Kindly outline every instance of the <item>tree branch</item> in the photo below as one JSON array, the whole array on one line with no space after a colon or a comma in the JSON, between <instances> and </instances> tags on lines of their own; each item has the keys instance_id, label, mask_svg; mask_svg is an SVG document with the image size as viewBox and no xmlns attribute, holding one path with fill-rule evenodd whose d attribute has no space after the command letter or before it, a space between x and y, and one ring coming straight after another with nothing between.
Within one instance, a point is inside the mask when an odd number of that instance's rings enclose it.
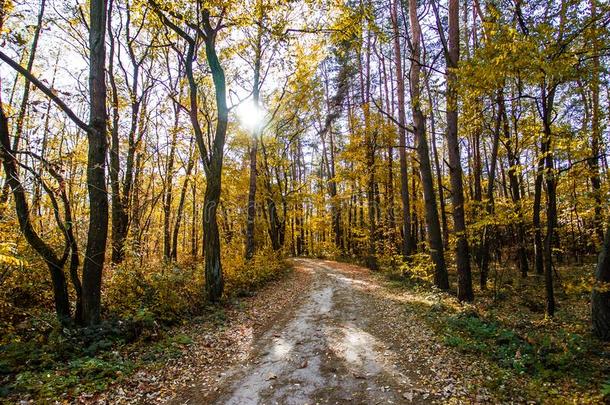
<instances>
[{"instance_id":1,"label":"tree branch","mask_svg":"<svg viewBox=\"0 0 610 405\"><path fill-rule=\"evenodd\" d=\"M62 100L53 93L53 91L46 86L39 80L16 62L14 61L0 50L0 60L3 61L20 74L22 75L52 100L77 126L87 132L91 132L94 130L78 117Z\"/></svg>"}]
</instances>

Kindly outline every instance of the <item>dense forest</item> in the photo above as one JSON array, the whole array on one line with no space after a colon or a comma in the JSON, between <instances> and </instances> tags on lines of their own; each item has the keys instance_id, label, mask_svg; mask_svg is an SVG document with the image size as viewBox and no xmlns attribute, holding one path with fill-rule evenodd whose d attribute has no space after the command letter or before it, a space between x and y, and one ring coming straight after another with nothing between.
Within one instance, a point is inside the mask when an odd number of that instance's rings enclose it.
<instances>
[{"instance_id":1,"label":"dense forest","mask_svg":"<svg viewBox=\"0 0 610 405\"><path fill-rule=\"evenodd\" d=\"M205 353L223 342L217 333L238 321L240 311L287 311L320 283L352 277L352 286L374 282L389 293L426 297L410 311L455 358L485 358L494 369L489 395L451 392L428 394L437 401L493 402L559 399L563 394L580 403L602 402L610 391L610 217L609 213L610 7L600 0L523 1L447 0L208 0L186 1L146 0L0 0L0 366L1 396L6 399L88 401L154 364L180 360L186 351ZM195 403L265 403L260 399L195 397ZM282 288L295 288L291 301L262 302ZM390 312L379 315L389 330L402 328ZM506 386L518 387L526 378L531 390L519 397ZM429 395L404 391L399 400L411 402L415 395ZM301 369L311 368L314 360L304 355ZM275 370L268 381L281 380Z\"/></svg>"}]
</instances>

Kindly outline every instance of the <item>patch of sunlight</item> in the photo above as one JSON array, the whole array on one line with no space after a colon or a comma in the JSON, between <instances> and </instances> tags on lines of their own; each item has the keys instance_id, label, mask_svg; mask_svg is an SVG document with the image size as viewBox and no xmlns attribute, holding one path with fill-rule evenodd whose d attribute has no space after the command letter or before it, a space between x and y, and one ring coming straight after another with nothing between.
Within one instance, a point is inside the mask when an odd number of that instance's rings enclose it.
<instances>
[{"instance_id":1,"label":"patch of sunlight","mask_svg":"<svg viewBox=\"0 0 610 405\"><path fill-rule=\"evenodd\" d=\"M375 339L369 334L361 330L354 328L348 328L344 330L345 333L343 346L345 349L344 355L346 360L351 363L361 366L366 362L370 361L374 356L371 355L369 350L375 343Z\"/></svg>"},{"instance_id":2,"label":"patch of sunlight","mask_svg":"<svg viewBox=\"0 0 610 405\"><path fill-rule=\"evenodd\" d=\"M338 274L329 273L328 276L346 284L348 284L356 286L365 287L371 289L375 289L379 288L379 286L375 284L366 281L360 280L355 279Z\"/></svg>"},{"instance_id":3,"label":"patch of sunlight","mask_svg":"<svg viewBox=\"0 0 610 405\"><path fill-rule=\"evenodd\" d=\"M430 307L435 304L435 301L429 298L414 294L408 293L395 294L391 293L385 293L381 295L386 298L390 299L394 301L406 304L412 304Z\"/></svg>"},{"instance_id":4,"label":"patch of sunlight","mask_svg":"<svg viewBox=\"0 0 610 405\"><path fill-rule=\"evenodd\" d=\"M396 353L387 347L384 343L365 331L351 324L347 324L328 333L330 346L337 357L342 358L353 368L367 376L371 376L378 375L383 373L394 378L404 386L409 384L410 379L399 370L395 363Z\"/></svg>"},{"instance_id":5,"label":"patch of sunlight","mask_svg":"<svg viewBox=\"0 0 610 405\"><path fill-rule=\"evenodd\" d=\"M313 296L313 300L315 304L312 312L318 314L325 314L329 312L332 308L332 304L333 291L332 287L327 287L322 290L318 292Z\"/></svg>"},{"instance_id":6,"label":"patch of sunlight","mask_svg":"<svg viewBox=\"0 0 610 405\"><path fill-rule=\"evenodd\" d=\"M429 297L404 292L399 294L392 293L382 289L380 285L371 282L355 279L334 273L328 273L327 276L335 279L343 283L368 292L374 292L374 295L397 302L407 304L424 306L429 307L434 305L435 301Z\"/></svg>"},{"instance_id":7,"label":"patch of sunlight","mask_svg":"<svg viewBox=\"0 0 610 405\"><path fill-rule=\"evenodd\" d=\"M342 358L349 364L369 374L378 374L385 368L382 354L379 349L381 346L375 337L359 328L349 325L337 329L332 333L331 344L331 348L338 357Z\"/></svg>"},{"instance_id":8,"label":"patch of sunlight","mask_svg":"<svg viewBox=\"0 0 610 405\"><path fill-rule=\"evenodd\" d=\"M282 338L277 338L273 345L270 351L270 357L275 361L279 360L284 359L287 355L293 349L294 345L293 343L286 340Z\"/></svg>"}]
</instances>

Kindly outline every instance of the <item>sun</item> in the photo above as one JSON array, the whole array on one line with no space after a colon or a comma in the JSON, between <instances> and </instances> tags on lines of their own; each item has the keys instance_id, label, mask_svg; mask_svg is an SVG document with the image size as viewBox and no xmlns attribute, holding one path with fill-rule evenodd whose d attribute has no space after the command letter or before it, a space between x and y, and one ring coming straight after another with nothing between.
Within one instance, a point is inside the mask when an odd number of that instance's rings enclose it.
<instances>
[{"instance_id":1,"label":"sun","mask_svg":"<svg viewBox=\"0 0 610 405\"><path fill-rule=\"evenodd\" d=\"M243 126L250 131L254 131L260 128L263 123L265 115L265 110L251 100L242 103L237 107L236 112L238 119Z\"/></svg>"}]
</instances>

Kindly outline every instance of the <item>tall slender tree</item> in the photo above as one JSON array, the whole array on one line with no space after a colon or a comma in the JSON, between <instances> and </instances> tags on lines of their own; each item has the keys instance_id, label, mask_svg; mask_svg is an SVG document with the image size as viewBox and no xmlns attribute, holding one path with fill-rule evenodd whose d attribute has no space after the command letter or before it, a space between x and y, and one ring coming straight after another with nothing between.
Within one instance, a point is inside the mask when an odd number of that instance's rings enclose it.
<instances>
[{"instance_id":1,"label":"tall slender tree","mask_svg":"<svg viewBox=\"0 0 610 405\"><path fill-rule=\"evenodd\" d=\"M470 301L474 299L474 294L472 288L472 280L470 264L470 254L466 230L464 206L463 175L459 146L458 131L458 107L457 78L456 71L458 67L460 47L459 26L459 0L449 0L449 34L446 40L436 2L432 2L434 9L439 33L445 52L447 88L446 116L447 126L446 136L447 140L451 186L452 209L455 235L457 239L456 255L458 276L458 299L462 301Z\"/></svg>"},{"instance_id":2,"label":"tall slender tree","mask_svg":"<svg viewBox=\"0 0 610 405\"><path fill-rule=\"evenodd\" d=\"M398 6L400 1L394 0L391 3L391 18L393 37L394 63L395 63L397 93L397 100L399 147L400 177L400 184L402 207L402 217L403 221L402 232L402 254L407 258L414 249L412 240L411 219L411 212L409 194L409 185L406 146L406 124L405 101L405 87L403 70L402 49L400 39Z\"/></svg>"},{"instance_id":3,"label":"tall slender tree","mask_svg":"<svg viewBox=\"0 0 610 405\"><path fill-rule=\"evenodd\" d=\"M426 223L430 254L435 267L434 278L435 285L442 289L449 289L448 275L445 261L443 245L433 181L426 130L425 117L422 111L420 86L421 56L421 30L417 12L417 0L409 0L409 14L411 26L411 46L412 62L409 76L411 95L411 102L417 153L419 160L419 167L424 197Z\"/></svg>"},{"instance_id":4,"label":"tall slender tree","mask_svg":"<svg viewBox=\"0 0 610 405\"><path fill-rule=\"evenodd\" d=\"M252 129L252 138L249 152L250 158L250 172L248 196L245 255L246 259L251 259L255 252L255 224L256 208L257 172L258 140L261 135L262 123L258 122L258 116ZM256 34L254 42L253 86L252 89L252 102L256 114L260 114L261 66L264 26L263 28L265 14L263 0L258 0L256 4L257 17L256 22Z\"/></svg>"},{"instance_id":5,"label":"tall slender tree","mask_svg":"<svg viewBox=\"0 0 610 405\"><path fill-rule=\"evenodd\" d=\"M87 134L88 139L87 184L90 210L88 234L82 276L83 304L83 323L87 325L94 325L99 323L101 314L101 292L102 272L104 267L108 229L108 200L106 184L106 157L108 148L107 135L106 85L105 77L106 47L106 30L107 0L90 0L89 44L90 50L89 76L90 112L89 123L90 129Z\"/></svg>"}]
</instances>

